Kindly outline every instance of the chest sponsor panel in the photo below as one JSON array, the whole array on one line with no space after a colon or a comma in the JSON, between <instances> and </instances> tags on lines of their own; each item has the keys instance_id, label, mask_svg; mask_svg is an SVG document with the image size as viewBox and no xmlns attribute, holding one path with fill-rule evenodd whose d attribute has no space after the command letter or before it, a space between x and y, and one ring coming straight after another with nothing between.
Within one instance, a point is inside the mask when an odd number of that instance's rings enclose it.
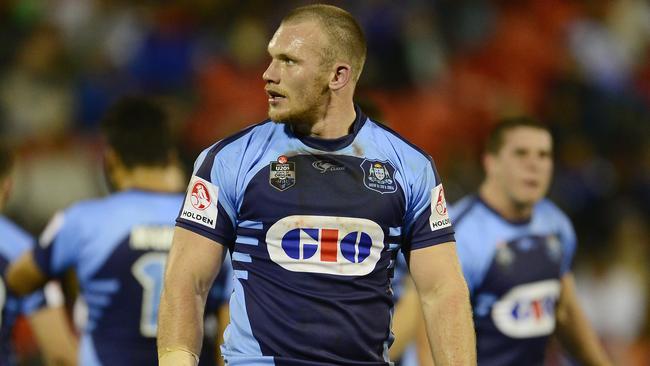
<instances>
[{"instance_id":1,"label":"chest sponsor panel","mask_svg":"<svg viewBox=\"0 0 650 366\"><path fill-rule=\"evenodd\" d=\"M384 246L384 234L382 228L372 220L359 218L328 216L293 215L283 218L270 227L266 235L266 241L269 254L272 261L289 271L328 274L346 276L362 276L371 273L375 268L379 259Z\"/></svg>"},{"instance_id":2,"label":"chest sponsor panel","mask_svg":"<svg viewBox=\"0 0 650 366\"><path fill-rule=\"evenodd\" d=\"M561 285L558 279L552 279L519 285L514 287L497 301L493 305L491 315L493 321L497 329L507 336L514 338L529 338L549 335L555 330L555 310L557 301L559 297Z\"/></svg>"}]
</instances>

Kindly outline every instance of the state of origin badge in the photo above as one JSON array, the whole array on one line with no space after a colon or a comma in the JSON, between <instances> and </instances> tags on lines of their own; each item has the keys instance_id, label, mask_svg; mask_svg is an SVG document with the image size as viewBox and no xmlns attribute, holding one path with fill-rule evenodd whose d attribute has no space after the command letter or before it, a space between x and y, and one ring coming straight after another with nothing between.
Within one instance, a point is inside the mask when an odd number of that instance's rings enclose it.
<instances>
[{"instance_id":1,"label":"state of origin badge","mask_svg":"<svg viewBox=\"0 0 650 366\"><path fill-rule=\"evenodd\" d=\"M294 186L296 181L295 170L295 162L289 162L287 157L283 155L277 158L277 162L270 162L270 168L269 181L270 185L280 191L283 191Z\"/></svg>"}]
</instances>

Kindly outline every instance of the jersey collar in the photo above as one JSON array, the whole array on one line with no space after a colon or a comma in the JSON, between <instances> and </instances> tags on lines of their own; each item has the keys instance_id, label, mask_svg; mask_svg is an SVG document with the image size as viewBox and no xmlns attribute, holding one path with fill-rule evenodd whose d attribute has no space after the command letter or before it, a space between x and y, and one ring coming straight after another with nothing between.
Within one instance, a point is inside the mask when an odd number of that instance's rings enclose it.
<instances>
[{"instance_id":1,"label":"jersey collar","mask_svg":"<svg viewBox=\"0 0 650 366\"><path fill-rule=\"evenodd\" d=\"M309 136L299 136L294 134L288 124L285 125L285 132L294 136L306 145L312 148L324 151L333 151L340 150L350 145L353 141L358 133L366 122L367 118L361 110L356 104L355 109L356 117L351 127L351 132L347 135L334 139L326 139Z\"/></svg>"},{"instance_id":2,"label":"jersey collar","mask_svg":"<svg viewBox=\"0 0 650 366\"><path fill-rule=\"evenodd\" d=\"M478 202L482 204L487 210L491 212L496 216L507 223L514 226L524 226L529 224L532 220L532 215L527 218L519 220L510 220L501 215L500 213L481 198L480 194L476 194L476 198Z\"/></svg>"}]
</instances>

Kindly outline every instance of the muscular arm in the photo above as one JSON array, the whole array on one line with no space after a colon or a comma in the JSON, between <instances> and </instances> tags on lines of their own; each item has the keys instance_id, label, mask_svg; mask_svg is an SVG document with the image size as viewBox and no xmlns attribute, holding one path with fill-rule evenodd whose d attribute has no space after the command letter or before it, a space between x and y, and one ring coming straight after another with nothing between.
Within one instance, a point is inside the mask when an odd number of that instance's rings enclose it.
<instances>
[{"instance_id":1,"label":"muscular arm","mask_svg":"<svg viewBox=\"0 0 650 366\"><path fill-rule=\"evenodd\" d=\"M476 365L476 343L467 286L460 269L460 265L456 253L456 246L454 241L411 251L410 262L410 270L421 300L424 317L431 350L436 365L440 366L451 365Z\"/></svg>"},{"instance_id":2,"label":"muscular arm","mask_svg":"<svg viewBox=\"0 0 650 366\"><path fill-rule=\"evenodd\" d=\"M218 243L185 229L177 227L174 234L173 244L169 254L165 275L163 292L161 298L158 323L158 350L160 365L197 365L196 355L200 354L203 332L203 314L207 295L221 265L224 247Z\"/></svg>"},{"instance_id":3,"label":"muscular arm","mask_svg":"<svg viewBox=\"0 0 650 366\"><path fill-rule=\"evenodd\" d=\"M70 328L65 310L62 306L44 308L29 316L29 323L35 335L40 350L41 350L47 365L64 366L70 366L77 365L77 356L78 342L76 337Z\"/></svg>"},{"instance_id":4,"label":"muscular arm","mask_svg":"<svg viewBox=\"0 0 650 366\"><path fill-rule=\"evenodd\" d=\"M35 262L32 251L28 251L11 264L7 270L6 275L7 286L15 293L20 296L26 295L44 286L48 279Z\"/></svg>"},{"instance_id":5,"label":"muscular arm","mask_svg":"<svg viewBox=\"0 0 650 366\"><path fill-rule=\"evenodd\" d=\"M45 290L46 297L50 306L42 308L29 316L28 321L48 365L76 365L77 355L77 340L66 320L67 316L63 307L63 295L58 284L49 283ZM21 296L26 295L44 286L48 280L34 261L33 254L30 250L24 254L16 261L11 264L6 273L7 285L12 291ZM52 304L50 298L57 298L56 304Z\"/></svg>"},{"instance_id":6,"label":"muscular arm","mask_svg":"<svg viewBox=\"0 0 650 366\"><path fill-rule=\"evenodd\" d=\"M557 325L556 332L558 337L565 348L584 365L595 366L601 366L612 365L600 344L595 333L589 324L580 306L576 295L574 279L572 274L568 273L563 276L561 282L561 291L556 315L557 319Z\"/></svg>"}]
</instances>

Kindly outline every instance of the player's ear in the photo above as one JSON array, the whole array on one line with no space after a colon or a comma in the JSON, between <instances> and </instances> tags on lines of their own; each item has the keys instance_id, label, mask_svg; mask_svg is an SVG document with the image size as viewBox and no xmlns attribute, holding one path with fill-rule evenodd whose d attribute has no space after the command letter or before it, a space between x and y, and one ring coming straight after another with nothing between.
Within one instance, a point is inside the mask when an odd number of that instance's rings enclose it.
<instances>
[{"instance_id":1,"label":"player's ear","mask_svg":"<svg viewBox=\"0 0 650 366\"><path fill-rule=\"evenodd\" d=\"M2 209L2 205L7 202L13 185L13 181L11 177L7 177L4 179L0 178L0 209Z\"/></svg>"},{"instance_id":2,"label":"player's ear","mask_svg":"<svg viewBox=\"0 0 650 366\"><path fill-rule=\"evenodd\" d=\"M338 62L334 64L334 72L330 80L329 85L330 89L336 91L344 88L347 84L351 82L352 78L352 73L351 66L346 63Z\"/></svg>"},{"instance_id":3,"label":"player's ear","mask_svg":"<svg viewBox=\"0 0 650 366\"><path fill-rule=\"evenodd\" d=\"M482 156L482 162L483 168L486 174L491 171L492 171L495 163L495 156L489 152L485 152Z\"/></svg>"},{"instance_id":4,"label":"player's ear","mask_svg":"<svg viewBox=\"0 0 650 366\"><path fill-rule=\"evenodd\" d=\"M121 163L117 153L116 152L112 147L107 147L104 152L104 159L107 167L112 168L114 168Z\"/></svg>"}]
</instances>

